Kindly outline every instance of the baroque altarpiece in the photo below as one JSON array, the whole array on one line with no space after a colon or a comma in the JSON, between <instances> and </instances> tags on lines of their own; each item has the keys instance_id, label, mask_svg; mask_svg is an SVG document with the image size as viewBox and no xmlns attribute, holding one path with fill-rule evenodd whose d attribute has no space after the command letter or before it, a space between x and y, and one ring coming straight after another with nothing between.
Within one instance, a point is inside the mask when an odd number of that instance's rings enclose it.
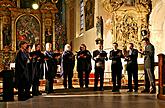
<instances>
[{"instance_id":1,"label":"baroque altarpiece","mask_svg":"<svg viewBox=\"0 0 165 108\"><path fill-rule=\"evenodd\" d=\"M53 50L57 49L57 48L60 43L57 42L63 42L67 40L59 40L61 41L58 40L63 38L58 38L60 37L55 35L58 35L63 34L62 28L57 27L57 24L60 24L60 22L57 22L58 16L56 19L56 14L58 10L56 6L57 0L38 0L39 8L40 9L35 10L31 8L20 8L20 2L22 0L0 0L0 50L2 55L0 59L1 59L2 62L7 57L13 57L14 60L14 55L18 49L19 42L24 40L31 44L31 45L39 43L43 46L43 51L45 48L45 43L50 41L53 45ZM4 53L3 53L5 48L9 48L10 54L9 56L3 54L6 54ZM60 29L62 32L58 33ZM2 65L4 65L3 62ZM2 66L0 66L0 67L4 67Z\"/></svg>"},{"instance_id":2,"label":"baroque altarpiece","mask_svg":"<svg viewBox=\"0 0 165 108\"><path fill-rule=\"evenodd\" d=\"M127 43L131 43L130 42L134 43L135 47L139 49L141 49L142 48L141 41L143 37L144 36L140 33L144 30L149 32L148 28L149 26L149 17L151 10L151 0L102 0L105 10L111 14L111 19L112 19L111 23L112 27L111 29L113 36L113 42L118 42L119 44L120 47L121 45L124 49L126 47Z\"/></svg>"}]
</instances>

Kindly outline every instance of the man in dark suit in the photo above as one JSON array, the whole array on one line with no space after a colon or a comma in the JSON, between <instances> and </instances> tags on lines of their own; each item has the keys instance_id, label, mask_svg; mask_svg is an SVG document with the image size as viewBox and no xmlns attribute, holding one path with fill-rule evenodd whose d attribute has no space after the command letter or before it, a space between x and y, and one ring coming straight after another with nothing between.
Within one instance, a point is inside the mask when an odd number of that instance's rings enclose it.
<instances>
[{"instance_id":1,"label":"man in dark suit","mask_svg":"<svg viewBox=\"0 0 165 108\"><path fill-rule=\"evenodd\" d=\"M145 50L144 51L140 51L140 54L141 52L144 56L145 54L144 60L144 64L145 80L145 89L141 92L144 93L150 93L148 92L152 93L156 93L155 81L154 68L154 55L155 51L154 47L150 42L148 38L145 38L141 41L143 41L145 46ZM150 92L150 86L152 86L152 90Z\"/></svg>"},{"instance_id":2,"label":"man in dark suit","mask_svg":"<svg viewBox=\"0 0 165 108\"><path fill-rule=\"evenodd\" d=\"M123 70L121 59L122 58L124 57L122 53L122 50L120 50L116 47L118 47L118 45L115 41L115 43L113 43L113 50L110 51L109 59L112 60L111 68L112 72L112 77L113 87L112 92L120 92L121 84L122 68ZM117 86L116 83L116 78L117 80Z\"/></svg>"},{"instance_id":3,"label":"man in dark suit","mask_svg":"<svg viewBox=\"0 0 165 108\"><path fill-rule=\"evenodd\" d=\"M105 60L108 60L107 55L107 54L103 49L103 45L102 44L98 44L98 50L95 50L93 53L93 58L95 62L95 78L94 87L94 91L97 91L98 81L100 75L100 91L103 91L104 90L103 87L104 74L105 64Z\"/></svg>"},{"instance_id":4,"label":"man in dark suit","mask_svg":"<svg viewBox=\"0 0 165 108\"><path fill-rule=\"evenodd\" d=\"M83 76L85 73L85 87L88 88L89 82L89 75L91 71L92 67L91 63L91 59L92 57L90 52L86 49L86 45L85 44L81 44L80 46L80 50L81 51L77 52L77 66L78 76L79 80L80 88L83 88L84 85Z\"/></svg>"},{"instance_id":5,"label":"man in dark suit","mask_svg":"<svg viewBox=\"0 0 165 108\"><path fill-rule=\"evenodd\" d=\"M137 65L138 50L136 49L134 49L134 44L133 43L129 43L129 51L128 49L127 53L125 57L126 62L127 60L127 65L126 69L128 73L128 89L130 89L126 92L132 92L133 91L132 88L132 77L133 75L134 83L134 91L137 92L138 90L138 63Z\"/></svg>"}]
</instances>

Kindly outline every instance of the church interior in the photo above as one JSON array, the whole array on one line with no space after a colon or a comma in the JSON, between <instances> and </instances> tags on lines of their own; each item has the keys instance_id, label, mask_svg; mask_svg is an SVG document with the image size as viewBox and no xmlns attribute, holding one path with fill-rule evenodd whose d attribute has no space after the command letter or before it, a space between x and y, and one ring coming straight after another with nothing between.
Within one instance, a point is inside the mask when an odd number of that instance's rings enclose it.
<instances>
[{"instance_id":1,"label":"church interior","mask_svg":"<svg viewBox=\"0 0 165 108\"><path fill-rule=\"evenodd\" d=\"M144 46L142 40L143 38L148 37L155 48L155 69L154 71L156 79L157 90L157 94L127 94L124 89L121 94L114 94L107 90L111 88L112 84L111 79L111 62L109 59L105 64L104 84L106 87L107 91L101 92L95 92L91 90L78 90L78 76L75 65L73 77L73 86L76 88L72 91L63 90L62 82L62 78L56 78L54 81L54 88L57 89L53 94L39 96L28 100L23 103L18 101L11 102L0 102L0 106L3 108L27 108L25 107L36 108L50 107L59 108L64 107L68 108L87 107L94 107L111 108L115 107L120 108L127 108L131 106L134 108L146 107L157 108L164 108L165 93L165 71L165 55L165 42L165 0L0 0L0 71L7 69L13 69L16 55L19 49L19 43L22 41L27 41L30 45L39 44L42 46L42 51L45 51L47 42L52 43L53 47L53 51L62 54L65 45L69 43L74 54L79 50L81 44L85 44L91 53L97 48L96 41L99 37L103 39L103 48L108 54L113 48L113 43L117 42L120 50L128 49L127 48L128 43L133 43L135 48L138 50L144 50ZM139 89L143 88L144 84L144 58L139 52L138 57L138 69ZM127 87L127 81L126 62L122 60L123 65L122 80L123 89ZM92 70L90 76L90 86L92 89L94 82L94 62L92 59ZM45 80L40 80L40 90L44 91ZM0 78L0 91L3 95L3 78ZM102 29L100 32L97 23L100 18L102 21ZM60 75L60 68L59 73Z\"/></svg>"}]
</instances>

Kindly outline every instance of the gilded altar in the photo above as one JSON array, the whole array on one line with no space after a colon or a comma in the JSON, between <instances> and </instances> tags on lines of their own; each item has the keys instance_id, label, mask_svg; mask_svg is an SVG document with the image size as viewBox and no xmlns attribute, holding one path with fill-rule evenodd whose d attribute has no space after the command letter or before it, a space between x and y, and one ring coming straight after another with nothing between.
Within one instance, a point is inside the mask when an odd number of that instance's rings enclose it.
<instances>
[{"instance_id":1,"label":"gilded altar","mask_svg":"<svg viewBox=\"0 0 165 108\"><path fill-rule=\"evenodd\" d=\"M45 44L46 42L50 42L53 43L53 50L55 50L56 40L56 23L56 14L58 11L58 9L56 7L56 2L54 2L55 0L49 1L51 2L46 2L46 0L40 0L39 4L40 8L36 10L29 8L24 9L17 5L19 4L18 1L20 0L1 0L0 3L0 55L2 55L0 58L0 70L2 70L3 69L5 64L3 63L5 56L8 53L4 53L4 49L6 46L9 47L9 53L8 57L13 59L12 62L14 59L15 52L19 49L18 48L19 42L24 40L25 41L32 45L38 43L42 45L43 51L45 48Z\"/></svg>"},{"instance_id":2,"label":"gilded altar","mask_svg":"<svg viewBox=\"0 0 165 108\"><path fill-rule=\"evenodd\" d=\"M119 45L121 49L125 48L127 44L131 42L134 43L135 48L140 49L142 49L141 41L143 37L141 33L142 30L144 30L148 31L149 25L149 17L151 10L151 0L102 0L103 6L106 12L107 12L112 15L111 22L112 26L111 29L113 36L113 42L117 42Z\"/></svg>"},{"instance_id":3,"label":"gilded altar","mask_svg":"<svg viewBox=\"0 0 165 108\"><path fill-rule=\"evenodd\" d=\"M17 3L12 0L3 0L1 1L0 2L0 38L0 49L1 51L4 47L5 45L10 46L11 50L14 51L18 50L18 45L20 41L25 40L27 41L31 44L39 43L43 45L43 47L44 47L47 36L52 36L51 40L48 40L53 43L53 47L55 50L55 15L58 11L58 9L56 7L56 3L54 2L43 2L45 1L39 2L39 4L40 8L36 10L28 8L24 9L19 8L17 5Z\"/></svg>"}]
</instances>

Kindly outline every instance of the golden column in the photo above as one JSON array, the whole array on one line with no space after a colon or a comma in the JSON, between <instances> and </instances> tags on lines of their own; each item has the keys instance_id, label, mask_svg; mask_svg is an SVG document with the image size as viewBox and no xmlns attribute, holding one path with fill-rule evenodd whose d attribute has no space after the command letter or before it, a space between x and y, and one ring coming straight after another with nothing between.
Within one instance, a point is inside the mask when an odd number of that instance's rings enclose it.
<instances>
[{"instance_id":1,"label":"golden column","mask_svg":"<svg viewBox=\"0 0 165 108\"><path fill-rule=\"evenodd\" d=\"M14 51L16 51L16 32L15 21L13 20L15 20L12 16L11 21L11 31L12 31L11 35L12 49Z\"/></svg>"},{"instance_id":2,"label":"golden column","mask_svg":"<svg viewBox=\"0 0 165 108\"><path fill-rule=\"evenodd\" d=\"M0 16L0 32L1 30L0 34L0 38L1 36L0 41L0 50L4 49L3 48L3 36L2 32L3 28L2 24L3 20L2 16Z\"/></svg>"},{"instance_id":3,"label":"golden column","mask_svg":"<svg viewBox=\"0 0 165 108\"><path fill-rule=\"evenodd\" d=\"M53 49L54 51L56 46L55 45L55 37L56 39L55 32L55 13L51 14L53 15L52 18L53 30Z\"/></svg>"},{"instance_id":4,"label":"golden column","mask_svg":"<svg viewBox=\"0 0 165 108\"><path fill-rule=\"evenodd\" d=\"M45 15L46 14L42 13L42 44L44 47L45 49Z\"/></svg>"}]
</instances>

